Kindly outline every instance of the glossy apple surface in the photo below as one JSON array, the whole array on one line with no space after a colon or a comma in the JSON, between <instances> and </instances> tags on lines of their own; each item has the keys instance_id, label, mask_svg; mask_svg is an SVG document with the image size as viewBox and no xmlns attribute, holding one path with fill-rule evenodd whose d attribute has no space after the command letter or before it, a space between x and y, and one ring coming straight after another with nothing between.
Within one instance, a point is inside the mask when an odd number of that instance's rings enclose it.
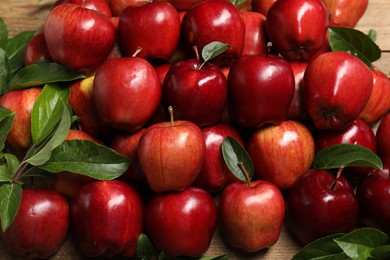
<instances>
[{"instance_id":1,"label":"glossy apple surface","mask_svg":"<svg viewBox=\"0 0 390 260\"><path fill-rule=\"evenodd\" d=\"M124 10L125 9L130 6L133 7L145 5L146 4L151 2L148 0L110 0L109 3L113 16L119 17Z\"/></svg>"},{"instance_id":2,"label":"glossy apple surface","mask_svg":"<svg viewBox=\"0 0 390 260\"><path fill-rule=\"evenodd\" d=\"M166 192L153 195L147 203L145 210L145 225L148 233L155 246L166 253L171 257L183 256L200 257L206 252L210 245L217 223L217 207L211 195L202 189L195 187L189 187L179 192Z\"/></svg>"},{"instance_id":3,"label":"glossy apple surface","mask_svg":"<svg viewBox=\"0 0 390 260\"><path fill-rule=\"evenodd\" d=\"M231 245L247 252L254 252L266 248L272 247L279 240L285 217L285 204L283 196L280 190L274 185L268 182L261 180L253 181L248 187L248 183L242 182L230 183L223 191L219 203L219 210L224 236Z\"/></svg>"},{"instance_id":4,"label":"glossy apple surface","mask_svg":"<svg viewBox=\"0 0 390 260\"><path fill-rule=\"evenodd\" d=\"M45 38L43 32L40 32L32 37L28 43L26 47L24 63L25 67L37 61L50 61L51 59L49 51L46 44Z\"/></svg>"},{"instance_id":5,"label":"glossy apple surface","mask_svg":"<svg viewBox=\"0 0 390 260\"><path fill-rule=\"evenodd\" d=\"M245 38L244 47L242 55L254 55L261 54L265 55L268 51L267 44L267 36L265 24L266 16L260 13L252 11L246 11L242 13L243 18L245 25Z\"/></svg>"},{"instance_id":6,"label":"glossy apple surface","mask_svg":"<svg viewBox=\"0 0 390 260\"><path fill-rule=\"evenodd\" d=\"M289 189L296 181L299 177L308 171L313 161L315 148L313 136L307 127L303 124L296 121L286 120L279 125L273 126L265 126L254 131L249 139L247 143L247 150L253 162L254 168L254 173L257 178L271 182L281 189Z\"/></svg>"},{"instance_id":7,"label":"glossy apple surface","mask_svg":"<svg viewBox=\"0 0 390 260\"><path fill-rule=\"evenodd\" d=\"M116 180L94 182L83 186L72 200L71 205L71 220L72 234L78 247L83 255L87 257L105 257L123 256L130 257L135 255L138 236L143 232L143 203L137 191L129 185L123 182Z\"/></svg>"},{"instance_id":8,"label":"glossy apple surface","mask_svg":"<svg viewBox=\"0 0 390 260\"><path fill-rule=\"evenodd\" d=\"M306 109L314 125L318 129L325 129L340 130L346 127L358 118L359 114L362 112L370 97L373 86L373 76L371 70L358 58L346 52L328 52L320 55L310 61L306 69L304 77L304 100Z\"/></svg>"},{"instance_id":9,"label":"glossy apple surface","mask_svg":"<svg viewBox=\"0 0 390 260\"><path fill-rule=\"evenodd\" d=\"M304 104L303 87L303 80L305 71L308 63L307 62L303 62L293 61L294 62L289 62L294 74L295 84L295 89L294 96L292 101L288 112L287 119L300 121L301 122L307 122L309 118Z\"/></svg>"},{"instance_id":10,"label":"glossy apple surface","mask_svg":"<svg viewBox=\"0 0 390 260\"><path fill-rule=\"evenodd\" d=\"M355 27L358 22L365 12L368 6L368 0L361 0L357 1L353 0L320 0L323 2L329 13L330 20L342 26L351 27L351 28Z\"/></svg>"},{"instance_id":11,"label":"glossy apple surface","mask_svg":"<svg viewBox=\"0 0 390 260\"><path fill-rule=\"evenodd\" d=\"M280 124L286 117L294 95L295 86L294 75L290 65L285 59L275 55L247 55L239 58L232 66L229 71L228 78L228 96L234 120L240 125L246 127L260 127L266 124Z\"/></svg>"},{"instance_id":12,"label":"glossy apple surface","mask_svg":"<svg viewBox=\"0 0 390 260\"><path fill-rule=\"evenodd\" d=\"M21 203L15 218L12 223L6 231L2 233L2 240L11 252L22 259L41 259L48 258L54 254L61 246L68 232L69 224L69 205L64 196L52 190L40 189L31 189L27 188L23 190Z\"/></svg>"},{"instance_id":13,"label":"glossy apple surface","mask_svg":"<svg viewBox=\"0 0 390 260\"><path fill-rule=\"evenodd\" d=\"M112 15L110 7L106 0L58 0L53 4L53 8L54 7L61 4L76 4L89 9L95 10L102 13L108 17L111 17Z\"/></svg>"},{"instance_id":14,"label":"glossy apple surface","mask_svg":"<svg viewBox=\"0 0 390 260\"><path fill-rule=\"evenodd\" d=\"M376 133L378 154L381 158L384 164L390 165L390 115L388 112L383 118L378 127Z\"/></svg>"}]
</instances>

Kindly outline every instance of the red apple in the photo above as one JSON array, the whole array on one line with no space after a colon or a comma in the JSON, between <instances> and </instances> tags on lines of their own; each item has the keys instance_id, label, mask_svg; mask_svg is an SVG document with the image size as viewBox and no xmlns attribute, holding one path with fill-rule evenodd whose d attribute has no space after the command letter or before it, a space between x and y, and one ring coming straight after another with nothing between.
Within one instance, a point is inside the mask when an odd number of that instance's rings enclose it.
<instances>
[{"instance_id":1,"label":"red apple","mask_svg":"<svg viewBox=\"0 0 390 260\"><path fill-rule=\"evenodd\" d=\"M189 55L194 56L193 47L195 46L200 50L202 50L204 46L214 41L218 41L230 45L230 48L216 58L215 62L219 64L230 64L238 57L242 55L245 39L245 24L241 13L238 9L232 2L223 0L207 0L199 3L187 10L183 18L181 26L181 31L184 48L188 51Z\"/></svg>"},{"instance_id":2,"label":"red apple","mask_svg":"<svg viewBox=\"0 0 390 260\"><path fill-rule=\"evenodd\" d=\"M229 184L223 191L219 203L219 208L222 231L229 244L233 246L241 249L246 252L254 252L266 248L272 247L279 239L283 225L285 216L285 204L283 196L281 192L275 185L263 180L257 180L249 183L237 182Z\"/></svg>"},{"instance_id":3,"label":"red apple","mask_svg":"<svg viewBox=\"0 0 390 260\"><path fill-rule=\"evenodd\" d=\"M62 4L55 7L49 12L44 25L44 33L47 46L50 54L53 60L63 64L75 71L80 71L89 75L93 73L96 69L108 56L115 42L115 29L109 17L97 11L93 10L74 4Z\"/></svg>"},{"instance_id":4,"label":"red apple","mask_svg":"<svg viewBox=\"0 0 390 260\"><path fill-rule=\"evenodd\" d=\"M307 122L309 118L307 114L306 109L304 104L303 87L303 80L305 71L307 66L307 62L303 62L302 62L295 61L289 62L294 74L295 84L295 93L288 112L287 118L291 120L296 120L302 122Z\"/></svg>"},{"instance_id":5,"label":"red apple","mask_svg":"<svg viewBox=\"0 0 390 260\"><path fill-rule=\"evenodd\" d=\"M230 136L234 138L244 146L244 142L238 130L230 124L224 123L219 123L215 125L201 128L203 134L206 146L206 156L201 170L197 178L193 184L209 192L220 192L230 183L238 180L230 171L226 165L222 155L221 148L222 143L225 137Z\"/></svg>"},{"instance_id":6,"label":"red apple","mask_svg":"<svg viewBox=\"0 0 390 260\"><path fill-rule=\"evenodd\" d=\"M325 129L340 130L346 127L358 118L359 114L362 112L368 101L372 91L373 85L373 75L368 66L363 63L360 59L346 52L325 52L309 62L304 75L304 100L306 109L314 125L318 129Z\"/></svg>"},{"instance_id":7,"label":"red apple","mask_svg":"<svg viewBox=\"0 0 390 260\"><path fill-rule=\"evenodd\" d=\"M8 249L15 255L23 259L46 259L53 255L61 246L68 232L69 224L69 205L67 200L60 194L52 190L27 188L23 190L21 203L15 218L12 223L5 232L2 232L2 240Z\"/></svg>"},{"instance_id":8,"label":"red apple","mask_svg":"<svg viewBox=\"0 0 390 260\"><path fill-rule=\"evenodd\" d=\"M98 115L102 123L109 125L113 128L127 132L133 132L141 128L149 119L154 113L160 104L162 92L160 82L155 69L147 60L139 57L129 57L125 58L115 58L107 60L99 67L94 78L93 97L97 110Z\"/></svg>"},{"instance_id":9,"label":"red apple","mask_svg":"<svg viewBox=\"0 0 390 260\"><path fill-rule=\"evenodd\" d=\"M6 140L7 143L17 154L25 152L32 142L31 129L31 116L33 107L38 96L41 92L41 88L35 87L37 88L30 88L22 90L8 92L0 96L0 105L9 110L15 112L14 121Z\"/></svg>"},{"instance_id":10,"label":"red apple","mask_svg":"<svg viewBox=\"0 0 390 260\"><path fill-rule=\"evenodd\" d=\"M268 50L267 49L267 38L265 24L266 17L262 14L257 12L251 11L242 12L243 19L245 23L245 38L244 47L242 55L249 55L266 54Z\"/></svg>"},{"instance_id":11,"label":"red apple","mask_svg":"<svg viewBox=\"0 0 390 260\"><path fill-rule=\"evenodd\" d=\"M387 113L383 118L378 127L376 133L378 154L381 158L384 164L389 165L390 165L390 113Z\"/></svg>"},{"instance_id":12,"label":"red apple","mask_svg":"<svg viewBox=\"0 0 390 260\"><path fill-rule=\"evenodd\" d=\"M143 170L150 188L155 192L161 192L173 190L179 191L184 189L192 184L198 176L204 161L206 149L203 135L199 127L190 121L179 120L175 121L165 122L155 124L151 126L144 132L139 141L137 151L140 164ZM171 118L173 118L172 111Z\"/></svg>"},{"instance_id":13,"label":"red apple","mask_svg":"<svg viewBox=\"0 0 390 260\"><path fill-rule=\"evenodd\" d=\"M127 257L135 256L138 236L143 232L143 203L137 191L129 185L123 182L115 180L109 181L99 181L88 184L82 187L73 199L71 203L71 221L72 235L82 254L87 257L97 257L110 258L121 255Z\"/></svg>"},{"instance_id":14,"label":"red apple","mask_svg":"<svg viewBox=\"0 0 390 260\"><path fill-rule=\"evenodd\" d=\"M320 0L323 2L329 13L330 20L336 23L346 27L351 27L351 28L355 27L358 22L365 12L368 6L368 0L358 0L360 1L352 0Z\"/></svg>"},{"instance_id":15,"label":"red apple","mask_svg":"<svg viewBox=\"0 0 390 260\"><path fill-rule=\"evenodd\" d=\"M106 0L58 0L53 4L53 8L61 4L76 4L89 9L95 10L102 13L108 17L111 17L112 15L110 7Z\"/></svg>"},{"instance_id":16,"label":"red apple","mask_svg":"<svg viewBox=\"0 0 390 260\"><path fill-rule=\"evenodd\" d=\"M327 33L328 19L328 14L321 0L286 0L282 1L276 1L268 10L266 22L266 27L269 38L276 50L284 57L289 60L296 60L307 61L322 47Z\"/></svg>"},{"instance_id":17,"label":"red apple","mask_svg":"<svg viewBox=\"0 0 390 260\"><path fill-rule=\"evenodd\" d=\"M49 51L47 47L43 31L33 36L28 43L26 47L24 62L24 65L27 66L37 61L50 61L51 59Z\"/></svg>"},{"instance_id":18,"label":"red apple","mask_svg":"<svg viewBox=\"0 0 390 260\"><path fill-rule=\"evenodd\" d=\"M277 1L275 0L252 0L252 11L261 13L262 14L266 16L267 16L268 11L272 5Z\"/></svg>"},{"instance_id":19,"label":"red apple","mask_svg":"<svg viewBox=\"0 0 390 260\"><path fill-rule=\"evenodd\" d=\"M201 67L200 60L194 59L187 59L173 64L171 68L166 75L163 85L163 101L166 106L172 106L175 110L175 118L179 120L186 120L194 123L201 127L215 124L219 122L225 107L227 99L227 85L226 78L220 68L215 64L208 62Z\"/></svg>"},{"instance_id":20,"label":"red apple","mask_svg":"<svg viewBox=\"0 0 390 260\"><path fill-rule=\"evenodd\" d=\"M271 182L281 189L289 189L296 181L299 177L308 171L312 163L315 153L314 140L312 135L308 128L303 124L297 121L287 120L276 126L265 126L254 131L247 143L247 150L253 162L254 168L254 173L257 178Z\"/></svg>"},{"instance_id":21,"label":"red apple","mask_svg":"<svg viewBox=\"0 0 390 260\"><path fill-rule=\"evenodd\" d=\"M54 190L68 197L69 198L73 198L78 191L79 191L81 187L89 183L96 181L96 179L85 175L73 173L71 172L65 171L63 172L58 172L54 174L53 187ZM70 129L67 136L64 140L88 140L101 144L103 143L100 140L96 139L87 133L83 131L75 129Z\"/></svg>"},{"instance_id":22,"label":"red apple","mask_svg":"<svg viewBox=\"0 0 390 260\"><path fill-rule=\"evenodd\" d=\"M238 124L245 127L260 127L266 124L280 124L286 117L294 95L295 84L293 72L288 62L279 56L273 55L264 56L262 55L247 55L239 58L231 67L228 76L228 94L233 116Z\"/></svg>"},{"instance_id":23,"label":"red apple","mask_svg":"<svg viewBox=\"0 0 390 260\"><path fill-rule=\"evenodd\" d=\"M168 1L162 1L160 2L151 2L145 5L134 7L127 7L121 14L119 20L119 39L125 56L131 56L138 48L142 49L138 55L140 57L150 59L160 59L167 60L172 56L178 45L180 34L180 19L177 11Z\"/></svg>"},{"instance_id":24,"label":"red apple","mask_svg":"<svg viewBox=\"0 0 390 260\"><path fill-rule=\"evenodd\" d=\"M360 181L356 189L356 196L359 203L360 212L360 216L365 225L376 228L380 229L387 233L390 232L390 188L389 169L387 165L384 165L383 172L377 170L372 174L365 177Z\"/></svg>"},{"instance_id":25,"label":"red apple","mask_svg":"<svg viewBox=\"0 0 390 260\"><path fill-rule=\"evenodd\" d=\"M383 72L377 69L372 69L373 77L374 80L372 92L368 101L368 102L362 112L360 113L359 118L369 124L373 124L379 121L390 109L390 80L388 76Z\"/></svg>"},{"instance_id":26,"label":"red apple","mask_svg":"<svg viewBox=\"0 0 390 260\"><path fill-rule=\"evenodd\" d=\"M146 229L157 249L163 251L171 257L185 256L196 257L201 257L206 252L210 245L217 223L217 208L212 196L200 188L194 187L189 187L179 192L172 191L153 195L147 203L145 210L145 223Z\"/></svg>"},{"instance_id":27,"label":"red apple","mask_svg":"<svg viewBox=\"0 0 390 260\"><path fill-rule=\"evenodd\" d=\"M144 5L151 2L150 0L110 0L109 3L113 16L119 17L124 10L126 8L129 6L135 7Z\"/></svg>"},{"instance_id":28,"label":"red apple","mask_svg":"<svg viewBox=\"0 0 390 260\"><path fill-rule=\"evenodd\" d=\"M359 212L358 203L352 185L342 176L335 176L331 173L325 170L315 169L311 169L294 184L289 191L288 200L287 228L302 244L306 244L322 237L333 234L340 233L348 233L356 228L359 221Z\"/></svg>"}]
</instances>

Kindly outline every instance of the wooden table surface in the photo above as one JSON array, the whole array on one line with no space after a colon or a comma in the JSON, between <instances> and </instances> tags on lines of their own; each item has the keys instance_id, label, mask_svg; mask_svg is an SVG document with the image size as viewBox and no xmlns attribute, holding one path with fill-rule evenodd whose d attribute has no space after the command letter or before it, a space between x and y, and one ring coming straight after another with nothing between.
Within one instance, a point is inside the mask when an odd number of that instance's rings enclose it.
<instances>
[{"instance_id":1,"label":"wooden table surface","mask_svg":"<svg viewBox=\"0 0 390 260\"><path fill-rule=\"evenodd\" d=\"M10 37L22 31L31 30L40 30L51 7L53 0L1 0L0 9L0 15L9 27ZM366 33L371 29L375 29L378 35L377 39L377 43L383 52L380 60L375 63L378 68L387 73L390 73L390 19L388 16L388 10L390 10L390 0L370 0L368 8L363 18L361 19L356 28ZM219 233L216 233L210 248L206 255L217 255L230 252L231 259L289 259L299 250L299 246L286 231L283 231L279 240L272 248L248 255L240 253L238 251L228 247ZM61 248L51 259L82 259L72 243L71 239L67 239ZM0 259L16 259L7 250L0 240Z\"/></svg>"}]
</instances>

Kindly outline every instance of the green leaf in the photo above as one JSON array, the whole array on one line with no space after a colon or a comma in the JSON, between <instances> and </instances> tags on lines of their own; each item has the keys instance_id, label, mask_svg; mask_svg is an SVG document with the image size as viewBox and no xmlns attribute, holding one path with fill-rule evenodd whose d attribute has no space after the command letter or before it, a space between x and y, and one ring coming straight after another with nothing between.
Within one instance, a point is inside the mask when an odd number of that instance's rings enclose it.
<instances>
[{"instance_id":1,"label":"green leaf","mask_svg":"<svg viewBox=\"0 0 390 260\"><path fill-rule=\"evenodd\" d=\"M6 153L4 155L6 162L8 170L9 176L10 176L16 171L20 164L20 162L18 158L13 154Z\"/></svg>"},{"instance_id":2,"label":"green leaf","mask_svg":"<svg viewBox=\"0 0 390 260\"><path fill-rule=\"evenodd\" d=\"M4 184L0 186L0 216L2 228L4 232L10 226L14 219L16 215L19 208L22 197L22 187L19 185L11 183L12 184Z\"/></svg>"},{"instance_id":3,"label":"green leaf","mask_svg":"<svg viewBox=\"0 0 390 260\"><path fill-rule=\"evenodd\" d=\"M0 48L0 95L4 94L6 91L7 90L9 81L11 77L11 65L8 57L4 50Z\"/></svg>"},{"instance_id":4,"label":"green leaf","mask_svg":"<svg viewBox=\"0 0 390 260\"><path fill-rule=\"evenodd\" d=\"M248 174L250 179L252 178L254 173L254 169L252 161L249 155L245 149L237 140L229 136L223 139L221 150L222 148L222 154L225 162L228 167L233 174L239 179L243 181L248 181L246 177L239 164L242 163Z\"/></svg>"},{"instance_id":5,"label":"green leaf","mask_svg":"<svg viewBox=\"0 0 390 260\"><path fill-rule=\"evenodd\" d=\"M116 178L123 174L128 168L131 162L130 159L103 145L100 145L92 141L86 140L66 140L59 146L53 150L50 160L39 167L50 172L57 172L66 171L86 175L99 180L108 180Z\"/></svg>"},{"instance_id":6,"label":"green leaf","mask_svg":"<svg viewBox=\"0 0 390 260\"><path fill-rule=\"evenodd\" d=\"M372 249L371 254L371 256L375 258L376 259L390 259L390 245L384 245Z\"/></svg>"},{"instance_id":7,"label":"green leaf","mask_svg":"<svg viewBox=\"0 0 390 260\"><path fill-rule=\"evenodd\" d=\"M323 260L338 259L343 260L341 259L346 259L346 255L338 245L334 241L335 238L341 237L345 234L336 234L328 236L316 240L306 245L293 256L292 260L319 259Z\"/></svg>"},{"instance_id":8,"label":"green leaf","mask_svg":"<svg viewBox=\"0 0 390 260\"><path fill-rule=\"evenodd\" d=\"M360 31L352 28L341 27L337 26L329 26L329 41L332 51L343 51L348 52L356 56L364 62L367 66L371 67L371 63L380 59L381 55L381 51L377 44L367 35Z\"/></svg>"},{"instance_id":9,"label":"green leaf","mask_svg":"<svg viewBox=\"0 0 390 260\"><path fill-rule=\"evenodd\" d=\"M47 138L53 131L56 126L63 116L63 110L65 109L64 102L67 102L70 94L69 88L62 87L52 84L48 84L44 86L35 103L32 111L31 128L32 139L33 143L38 143Z\"/></svg>"},{"instance_id":10,"label":"green leaf","mask_svg":"<svg viewBox=\"0 0 390 260\"><path fill-rule=\"evenodd\" d=\"M368 35L369 38L374 42L376 42L377 38L377 33L374 29L370 29L367 35Z\"/></svg>"},{"instance_id":11,"label":"green leaf","mask_svg":"<svg viewBox=\"0 0 390 260\"><path fill-rule=\"evenodd\" d=\"M323 149L318 152L315 156L312 164L312 168L327 169L337 169L341 167L354 166L361 166L370 167L378 169L383 169L383 164L380 157L369 149L363 146L355 144L338 144Z\"/></svg>"},{"instance_id":12,"label":"green leaf","mask_svg":"<svg viewBox=\"0 0 390 260\"><path fill-rule=\"evenodd\" d=\"M356 260L363 259L368 259L371 255L371 250L376 247L383 246L389 243L389 237L383 232L379 230L372 228L362 228L353 231L341 237L335 238L334 240L345 253L349 257Z\"/></svg>"},{"instance_id":13,"label":"green leaf","mask_svg":"<svg viewBox=\"0 0 390 260\"><path fill-rule=\"evenodd\" d=\"M142 234L140 234L137 241L137 246L136 253L138 258L141 259L153 259L153 257L157 255L157 253L153 245L147 236L148 235Z\"/></svg>"},{"instance_id":14,"label":"green leaf","mask_svg":"<svg viewBox=\"0 0 390 260\"><path fill-rule=\"evenodd\" d=\"M202 65L198 68L201 69L205 63L221 54L227 50L231 46L228 44L226 44L218 41L214 41L204 46L202 50L202 57L204 61Z\"/></svg>"},{"instance_id":15,"label":"green leaf","mask_svg":"<svg viewBox=\"0 0 390 260\"><path fill-rule=\"evenodd\" d=\"M57 128L55 130L53 134L51 135L49 140L45 143L43 147L38 150L33 156L29 157L26 161L32 165L39 166L47 162L50 158L53 150L61 144L65 139L71 126L71 116L68 109L65 104L61 99L59 104L62 104L62 116Z\"/></svg>"},{"instance_id":16,"label":"green leaf","mask_svg":"<svg viewBox=\"0 0 390 260\"><path fill-rule=\"evenodd\" d=\"M8 28L3 19L0 16L0 48L2 48L3 49L8 39Z\"/></svg>"},{"instance_id":17,"label":"green leaf","mask_svg":"<svg viewBox=\"0 0 390 260\"><path fill-rule=\"evenodd\" d=\"M4 49L8 56L10 61L12 74L18 70L23 67L24 64L25 52L27 45L31 38L34 36L35 32L29 31L25 31L16 35L12 38L7 41L4 47Z\"/></svg>"},{"instance_id":18,"label":"green leaf","mask_svg":"<svg viewBox=\"0 0 390 260\"><path fill-rule=\"evenodd\" d=\"M239 6L245 3L247 1L245 0L228 0L236 6Z\"/></svg>"},{"instance_id":19,"label":"green leaf","mask_svg":"<svg viewBox=\"0 0 390 260\"><path fill-rule=\"evenodd\" d=\"M4 148L6 139L14 121L15 113L9 110L4 108L5 107L0 106L0 150L1 152Z\"/></svg>"},{"instance_id":20,"label":"green leaf","mask_svg":"<svg viewBox=\"0 0 390 260\"><path fill-rule=\"evenodd\" d=\"M85 78L85 75L78 72L74 72L65 66L54 62L42 62L38 63L34 63L23 68L18 71L11 79L8 87L12 90L22 89L34 86L38 86L46 84L51 83L67 82Z\"/></svg>"}]
</instances>

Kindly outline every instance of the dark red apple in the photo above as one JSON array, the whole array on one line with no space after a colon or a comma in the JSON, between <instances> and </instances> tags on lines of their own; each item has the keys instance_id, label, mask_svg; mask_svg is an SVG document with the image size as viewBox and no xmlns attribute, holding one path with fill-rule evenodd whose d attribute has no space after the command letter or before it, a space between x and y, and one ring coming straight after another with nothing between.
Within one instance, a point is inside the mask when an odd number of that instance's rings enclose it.
<instances>
[{"instance_id":1,"label":"dark red apple","mask_svg":"<svg viewBox=\"0 0 390 260\"><path fill-rule=\"evenodd\" d=\"M95 10L102 13L108 17L111 17L112 15L110 7L107 1L105 0L58 0L53 4L53 8L61 4L76 4L89 9Z\"/></svg>"},{"instance_id":2,"label":"dark red apple","mask_svg":"<svg viewBox=\"0 0 390 260\"><path fill-rule=\"evenodd\" d=\"M390 81L389 77L385 73L378 69L372 69L373 77L374 80L372 92L368 101L365 107L361 113L358 117L370 125L378 122L390 109Z\"/></svg>"},{"instance_id":3,"label":"dark red apple","mask_svg":"<svg viewBox=\"0 0 390 260\"><path fill-rule=\"evenodd\" d=\"M123 182L115 180L109 181L98 181L83 186L72 200L71 205L71 222L72 234L75 242L83 255L87 257L94 257L111 258L115 256L123 256L128 257L135 256L138 236L143 232L143 202L137 191L129 185Z\"/></svg>"},{"instance_id":4,"label":"dark red apple","mask_svg":"<svg viewBox=\"0 0 390 260\"><path fill-rule=\"evenodd\" d=\"M163 84L163 101L166 106L172 106L175 110L175 118L179 120L186 120L194 123L201 127L215 124L219 122L224 111L227 99L227 86L226 77L218 66L212 63L208 62L202 66L199 60L195 59L188 59L174 63L167 73Z\"/></svg>"},{"instance_id":5,"label":"dark red apple","mask_svg":"<svg viewBox=\"0 0 390 260\"><path fill-rule=\"evenodd\" d=\"M244 146L245 146L243 139L237 129L230 124L224 123L219 123L215 125L201 128L205 140L206 148L206 156L201 170L197 178L193 184L207 191L216 193L221 191L230 183L238 180L229 170L223 158L221 150L222 143L225 137L229 136L234 138Z\"/></svg>"},{"instance_id":6,"label":"dark red apple","mask_svg":"<svg viewBox=\"0 0 390 260\"><path fill-rule=\"evenodd\" d=\"M137 151L140 164L143 170L150 188L155 192L161 192L173 190L177 191L182 190L191 185L198 176L204 161L206 150L205 143L202 132L198 126L189 121L180 120L174 121L169 122L164 122L155 124L151 126L144 132L139 141ZM173 118L172 112L170 117Z\"/></svg>"},{"instance_id":7,"label":"dark red apple","mask_svg":"<svg viewBox=\"0 0 390 260\"><path fill-rule=\"evenodd\" d=\"M390 113L387 113L383 118L378 127L376 132L377 146L377 150L378 154L381 158L384 164L389 165L390 165Z\"/></svg>"},{"instance_id":8,"label":"dark red apple","mask_svg":"<svg viewBox=\"0 0 390 260\"><path fill-rule=\"evenodd\" d=\"M352 0L320 0L323 2L329 13L330 20L336 23L346 27L351 27L351 28L355 27L358 22L364 14L368 6L368 0L358 0L360 1Z\"/></svg>"},{"instance_id":9,"label":"dark red apple","mask_svg":"<svg viewBox=\"0 0 390 260\"><path fill-rule=\"evenodd\" d=\"M226 50L223 54L220 55L213 61L219 64L230 64L238 57L242 55L245 39L245 23L241 13L238 9L232 2L223 0L206 0L199 3L187 10L183 18L181 26L181 32L184 48L186 49L190 56L194 57L193 47L195 46L200 50L202 50L204 46L214 41L218 41L230 45L230 48Z\"/></svg>"},{"instance_id":10,"label":"dark red apple","mask_svg":"<svg viewBox=\"0 0 390 260\"><path fill-rule=\"evenodd\" d=\"M245 41L243 50L242 55L252 55L263 54L263 55L267 54L268 49L267 46L267 36L265 24L266 17L262 14L257 12L251 11L246 11L242 13L245 24Z\"/></svg>"},{"instance_id":11,"label":"dark red apple","mask_svg":"<svg viewBox=\"0 0 390 260\"><path fill-rule=\"evenodd\" d=\"M201 257L209 248L217 223L217 207L211 195L202 189L195 187L189 187L179 192L173 191L164 193L154 194L146 204L145 213L145 223L146 229L152 241L158 250L163 251L171 257L185 256L196 257Z\"/></svg>"},{"instance_id":12,"label":"dark red apple","mask_svg":"<svg viewBox=\"0 0 390 260\"><path fill-rule=\"evenodd\" d=\"M140 57L150 59L160 59L167 60L172 56L178 45L180 34L180 19L177 11L168 1L162 1L160 2L151 2L142 6L126 8L121 14L119 20L119 39L123 52L125 56L131 56L138 48L142 49L138 55Z\"/></svg>"},{"instance_id":13,"label":"dark red apple","mask_svg":"<svg viewBox=\"0 0 390 260\"><path fill-rule=\"evenodd\" d=\"M266 124L279 124L287 117L288 111L294 95L295 87L294 75L290 65L285 59L275 55L247 55L239 58L231 67L228 76L228 94L233 116L238 124L245 127L260 127Z\"/></svg>"},{"instance_id":14,"label":"dark red apple","mask_svg":"<svg viewBox=\"0 0 390 260\"><path fill-rule=\"evenodd\" d=\"M60 4L52 9L47 16L44 26L44 33L46 42L50 55L54 61L64 64L72 70L76 71L80 71L88 75L93 74L98 66L107 58L115 42L115 28L109 17L97 11L75 4Z\"/></svg>"},{"instance_id":15,"label":"dark red apple","mask_svg":"<svg viewBox=\"0 0 390 260\"><path fill-rule=\"evenodd\" d=\"M277 1L275 0L252 0L252 11L261 13L262 14L266 16L267 16L268 11L272 5L273 4Z\"/></svg>"},{"instance_id":16,"label":"dark red apple","mask_svg":"<svg viewBox=\"0 0 390 260\"><path fill-rule=\"evenodd\" d=\"M306 244L322 237L333 234L340 233L347 233L357 228L359 220L359 206L352 185L342 176L336 176L328 171L319 169L310 169L307 173L302 176L291 188L288 195L288 203L287 228L302 244Z\"/></svg>"},{"instance_id":17,"label":"dark red apple","mask_svg":"<svg viewBox=\"0 0 390 260\"><path fill-rule=\"evenodd\" d=\"M255 176L259 179L265 180L274 184L281 189L287 190L294 184L299 177L308 171L312 163L315 153L314 140L312 134L306 126L298 121L287 120L276 126L270 125L265 126L254 131L247 142L247 150L253 162Z\"/></svg>"},{"instance_id":18,"label":"dark red apple","mask_svg":"<svg viewBox=\"0 0 390 260\"><path fill-rule=\"evenodd\" d=\"M267 13L266 26L268 36L274 47L282 56L289 60L294 60L307 61L322 47L327 33L328 19L328 14L321 0L286 0L282 1L276 1L270 8Z\"/></svg>"},{"instance_id":19,"label":"dark red apple","mask_svg":"<svg viewBox=\"0 0 390 260\"><path fill-rule=\"evenodd\" d=\"M53 255L61 246L67 235L69 226L69 205L64 196L52 190L27 188L23 190L21 202L15 218L12 223L5 232L2 232L2 240L8 249L15 255L23 259L46 259Z\"/></svg>"},{"instance_id":20,"label":"dark red apple","mask_svg":"<svg viewBox=\"0 0 390 260\"><path fill-rule=\"evenodd\" d=\"M51 59L49 51L47 47L43 31L33 36L28 43L26 47L24 63L25 67L37 61L50 61Z\"/></svg>"},{"instance_id":21,"label":"dark red apple","mask_svg":"<svg viewBox=\"0 0 390 260\"><path fill-rule=\"evenodd\" d=\"M305 71L308 63L307 62L291 61L293 62L289 62L294 74L295 84L295 93L288 112L287 119L300 121L301 122L307 122L309 118L309 117L306 110L304 102L303 85L303 80Z\"/></svg>"},{"instance_id":22,"label":"dark red apple","mask_svg":"<svg viewBox=\"0 0 390 260\"><path fill-rule=\"evenodd\" d=\"M8 92L0 96L0 105L9 110L15 112L14 122L7 137L6 141L10 148L14 150L14 152L20 154L26 151L32 142L31 129L31 118L32 110L36 100L42 89L38 87Z\"/></svg>"},{"instance_id":23,"label":"dark red apple","mask_svg":"<svg viewBox=\"0 0 390 260\"><path fill-rule=\"evenodd\" d=\"M150 0L110 0L109 3L113 16L119 17L124 10L126 8L129 6L135 7L144 5L151 2Z\"/></svg>"},{"instance_id":24,"label":"dark red apple","mask_svg":"<svg viewBox=\"0 0 390 260\"><path fill-rule=\"evenodd\" d=\"M100 66L95 75L93 89L93 97L97 110L98 115L102 123L109 125L113 128L127 132L133 132L141 128L155 112L161 101L162 90L158 76L153 66L145 59L138 57L128 57L124 58L115 58L107 60Z\"/></svg>"},{"instance_id":25,"label":"dark red apple","mask_svg":"<svg viewBox=\"0 0 390 260\"><path fill-rule=\"evenodd\" d=\"M219 207L221 226L225 239L233 246L241 249L246 252L253 252L272 247L279 239L285 219L285 205L284 198L280 190L275 185L263 180L257 180L249 183L243 182L237 182L229 184L222 192L219 202Z\"/></svg>"},{"instance_id":26,"label":"dark red apple","mask_svg":"<svg viewBox=\"0 0 390 260\"><path fill-rule=\"evenodd\" d=\"M369 67L358 58L346 52L325 52L309 62L304 75L304 100L306 109L314 125L318 129L324 129L341 130L356 120L366 105L370 97L373 86L373 76Z\"/></svg>"}]
</instances>

